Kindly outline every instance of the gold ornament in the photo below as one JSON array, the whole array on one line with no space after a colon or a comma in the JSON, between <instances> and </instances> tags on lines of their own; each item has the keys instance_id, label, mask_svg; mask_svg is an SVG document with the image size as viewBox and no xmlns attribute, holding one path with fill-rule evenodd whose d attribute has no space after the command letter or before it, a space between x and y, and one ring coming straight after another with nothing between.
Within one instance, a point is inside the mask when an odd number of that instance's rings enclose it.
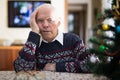
<instances>
[{"instance_id":1,"label":"gold ornament","mask_svg":"<svg viewBox=\"0 0 120 80\"><path fill-rule=\"evenodd\" d=\"M101 35L101 30L99 28L97 31L97 35Z\"/></svg>"},{"instance_id":2,"label":"gold ornament","mask_svg":"<svg viewBox=\"0 0 120 80\"><path fill-rule=\"evenodd\" d=\"M102 27L103 30L108 30L109 28L110 27L106 24L103 24Z\"/></svg>"}]
</instances>

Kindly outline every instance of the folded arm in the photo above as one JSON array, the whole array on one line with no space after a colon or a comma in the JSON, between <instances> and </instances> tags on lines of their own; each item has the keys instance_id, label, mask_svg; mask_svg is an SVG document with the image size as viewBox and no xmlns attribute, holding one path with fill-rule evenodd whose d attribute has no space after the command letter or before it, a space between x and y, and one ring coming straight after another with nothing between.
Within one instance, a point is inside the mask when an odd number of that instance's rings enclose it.
<instances>
[{"instance_id":1,"label":"folded arm","mask_svg":"<svg viewBox=\"0 0 120 80\"><path fill-rule=\"evenodd\" d=\"M25 71L29 70L33 70L35 66L35 60L36 62L35 58L35 54L36 48L39 43L39 39L40 39L39 35L33 32L30 32L29 36L27 41L23 47L19 52L19 54L17 58L14 62L14 68L16 72L24 70Z\"/></svg>"}]
</instances>

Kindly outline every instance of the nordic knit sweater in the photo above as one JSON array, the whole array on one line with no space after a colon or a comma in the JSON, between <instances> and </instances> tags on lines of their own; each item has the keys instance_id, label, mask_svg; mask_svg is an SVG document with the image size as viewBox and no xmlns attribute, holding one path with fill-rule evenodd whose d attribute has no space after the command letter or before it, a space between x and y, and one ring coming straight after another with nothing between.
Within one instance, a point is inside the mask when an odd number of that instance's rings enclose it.
<instances>
[{"instance_id":1,"label":"nordic knit sweater","mask_svg":"<svg viewBox=\"0 0 120 80\"><path fill-rule=\"evenodd\" d=\"M56 40L54 42L48 43L42 42L40 46L39 45L40 40L40 36L37 34L31 31L29 35L28 39L23 48L20 50L18 58L14 61L14 67L16 72L23 70L25 71L37 69L35 70L43 70L45 64L50 63L56 63L56 71L59 72L73 72L78 73L85 72L89 72L89 68L87 64L89 54L88 50L83 43L83 42L77 35L70 33L63 33L63 45L61 44Z\"/></svg>"}]
</instances>

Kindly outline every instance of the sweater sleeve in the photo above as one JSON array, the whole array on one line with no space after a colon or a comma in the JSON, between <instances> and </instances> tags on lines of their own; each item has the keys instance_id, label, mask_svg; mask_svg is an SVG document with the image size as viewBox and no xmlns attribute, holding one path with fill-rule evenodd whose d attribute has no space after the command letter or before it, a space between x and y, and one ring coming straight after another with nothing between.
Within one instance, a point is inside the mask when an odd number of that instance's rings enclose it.
<instances>
[{"instance_id":1,"label":"sweater sleeve","mask_svg":"<svg viewBox=\"0 0 120 80\"><path fill-rule=\"evenodd\" d=\"M82 43L84 42L79 41L81 42L77 42L75 45L75 47L73 53L75 56L75 60L73 61L65 62L61 62L56 64L56 71L63 72L69 72L82 73L86 73L90 72L89 65L88 67L87 63L89 60L89 53L88 48L86 48L84 44Z\"/></svg>"},{"instance_id":2,"label":"sweater sleeve","mask_svg":"<svg viewBox=\"0 0 120 80\"><path fill-rule=\"evenodd\" d=\"M40 40L40 36L37 34L31 31L29 34L29 36L27 40L27 41L23 47L19 52L19 54L15 61L14 62L14 68L16 72L20 71L24 70L22 71L33 70L35 66L35 54L36 48L38 45Z\"/></svg>"}]
</instances>

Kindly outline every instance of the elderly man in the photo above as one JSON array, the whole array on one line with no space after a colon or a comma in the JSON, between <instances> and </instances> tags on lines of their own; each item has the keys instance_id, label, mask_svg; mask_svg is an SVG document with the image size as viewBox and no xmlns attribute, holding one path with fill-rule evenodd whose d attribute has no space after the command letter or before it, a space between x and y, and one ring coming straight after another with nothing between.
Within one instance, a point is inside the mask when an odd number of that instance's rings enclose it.
<instances>
[{"instance_id":1,"label":"elderly man","mask_svg":"<svg viewBox=\"0 0 120 80\"><path fill-rule=\"evenodd\" d=\"M32 13L30 22L30 26L32 30L30 33L26 43L19 53L19 54L18 58L14 61L14 67L16 72L20 71L24 70L22 71L35 70L33 69L40 70L50 71L65 72L74 72L78 73L85 72L89 72L89 68L87 64L88 60L89 60L88 55L89 54L88 50L83 43L83 42L77 35L70 33L63 33L58 30L59 25L60 27L61 22L59 18L55 8L50 4L44 4L42 5L35 9L36 10Z\"/></svg>"}]
</instances>

